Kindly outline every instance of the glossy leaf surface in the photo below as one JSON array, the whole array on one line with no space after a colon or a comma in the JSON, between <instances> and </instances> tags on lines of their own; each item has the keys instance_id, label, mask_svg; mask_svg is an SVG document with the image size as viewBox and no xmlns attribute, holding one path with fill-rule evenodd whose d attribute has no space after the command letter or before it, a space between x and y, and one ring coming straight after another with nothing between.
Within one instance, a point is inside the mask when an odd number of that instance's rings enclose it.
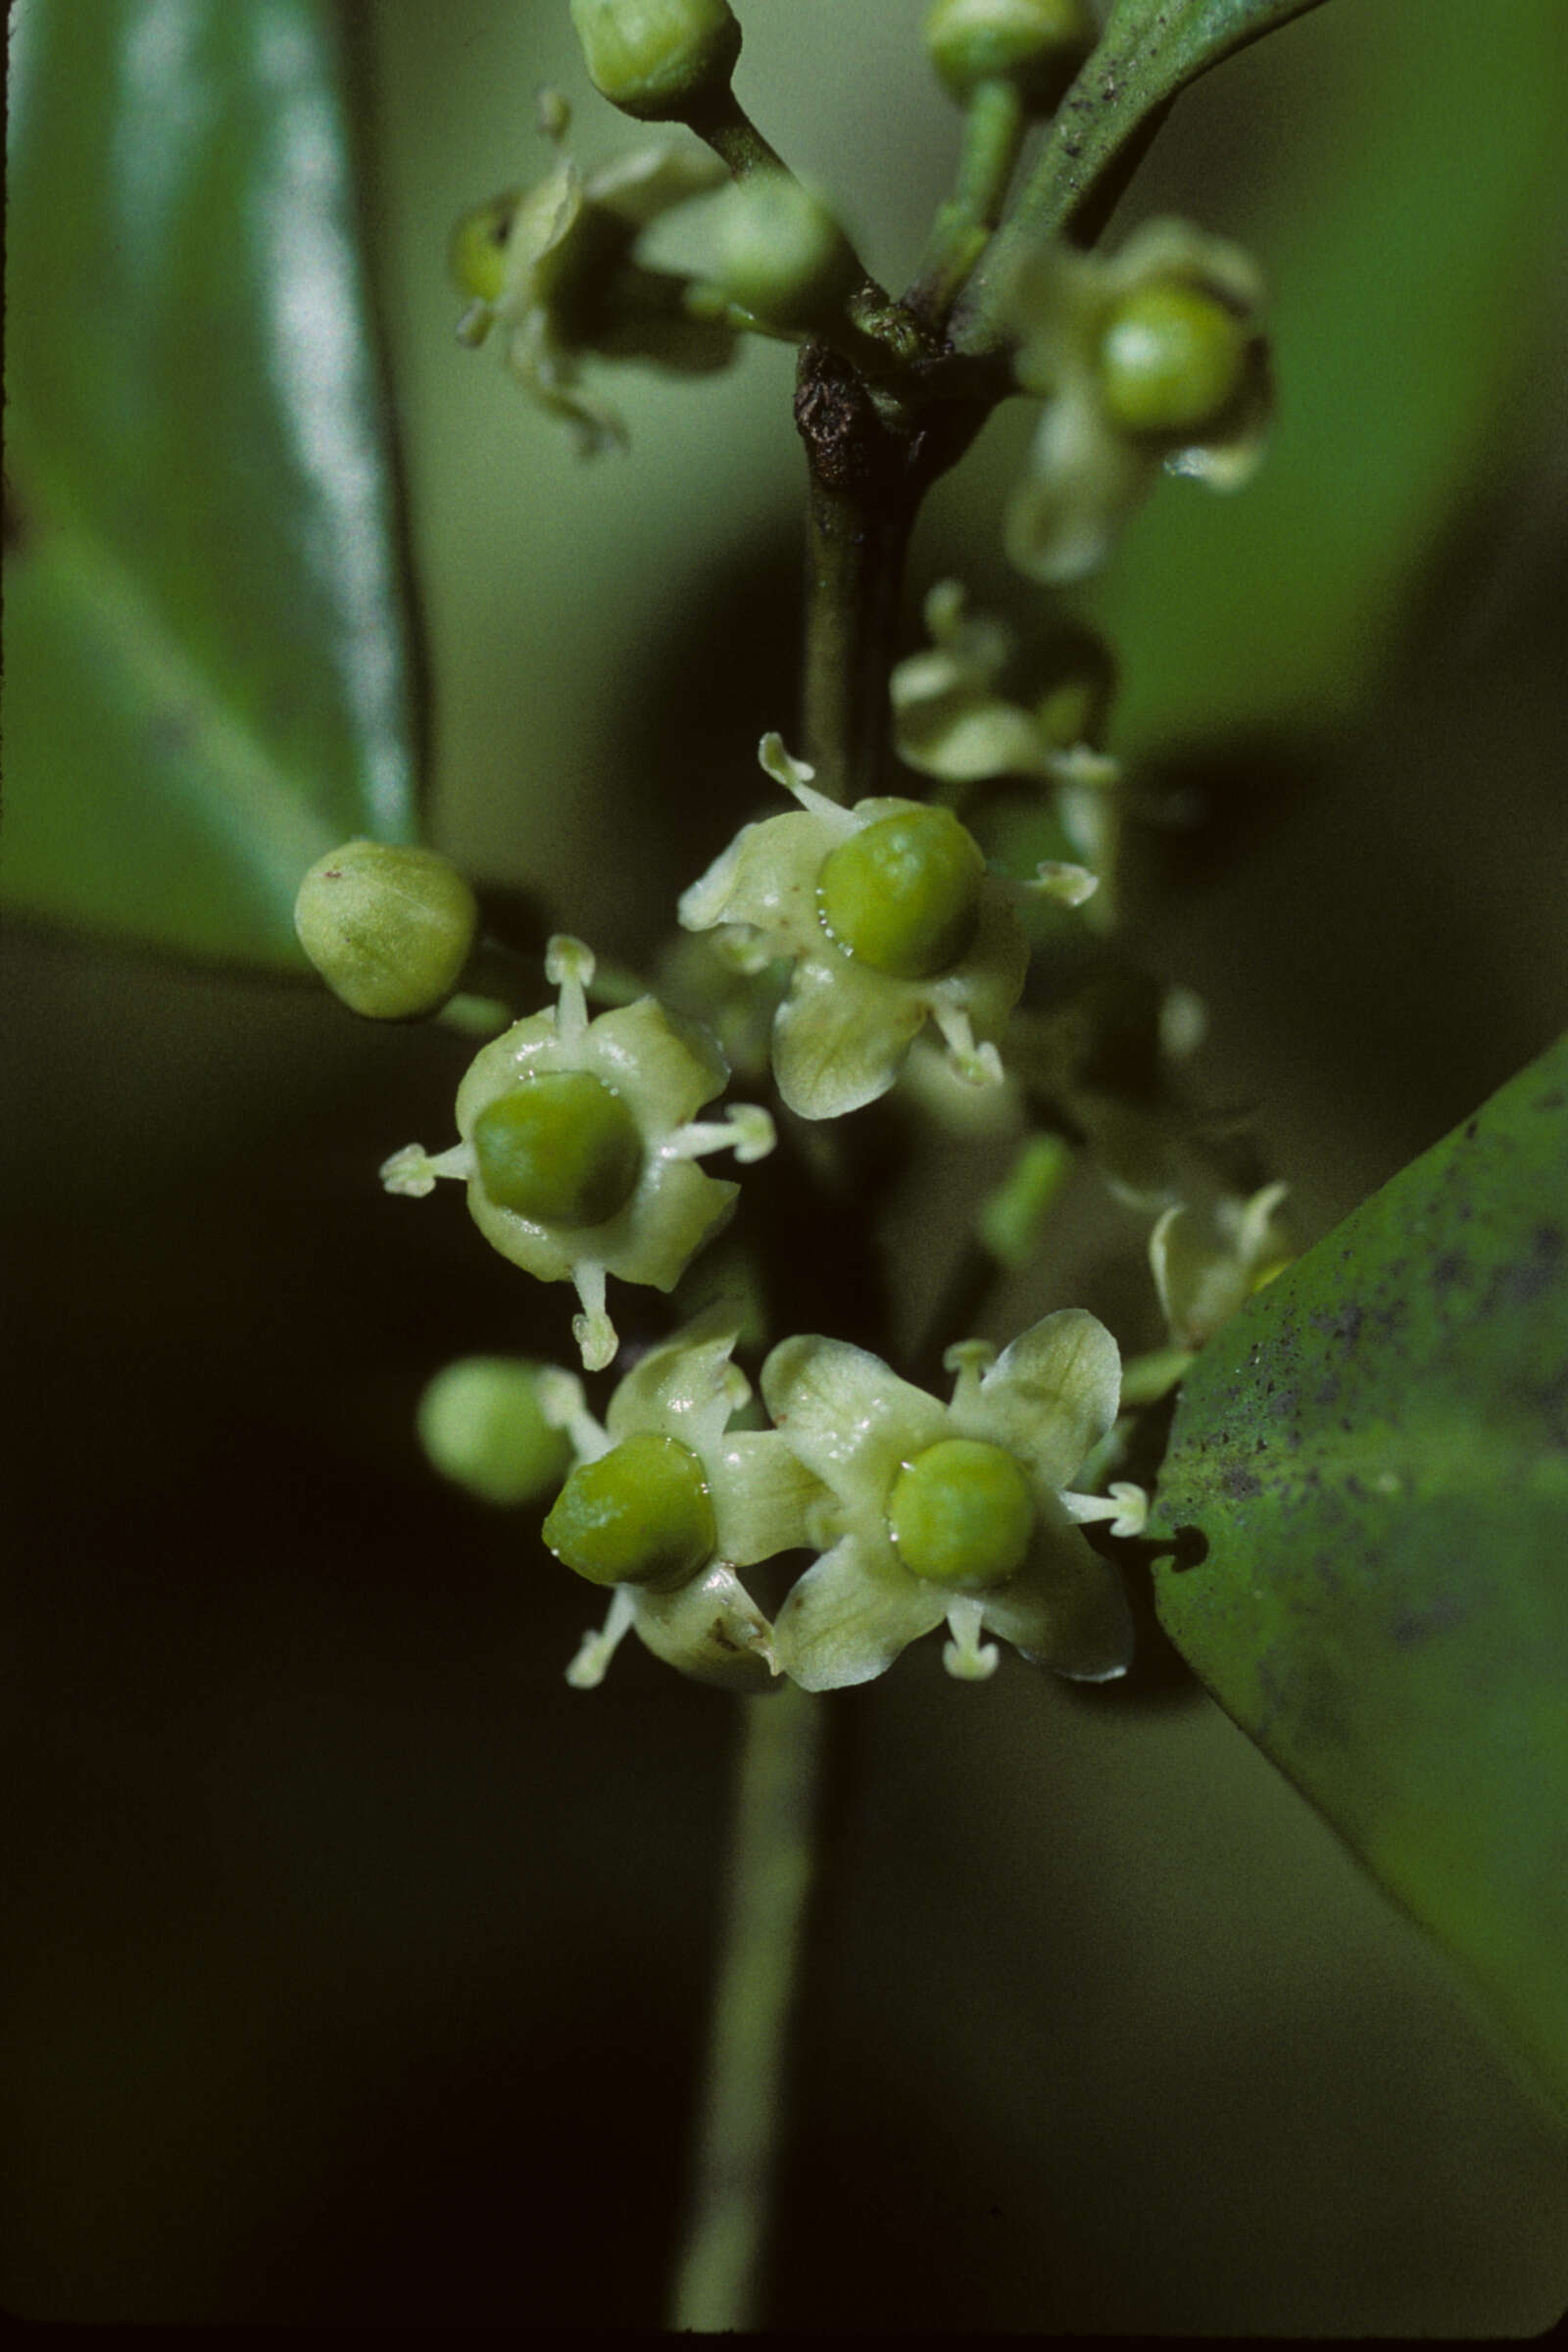
<instances>
[{"instance_id":1,"label":"glossy leaf surface","mask_svg":"<svg viewBox=\"0 0 1568 2352\"><path fill-rule=\"evenodd\" d=\"M1154 1537L1177 1547L1155 1565L1158 1611L1172 1639L1236 1721L1322 1810L1380 1881L1462 1964L1560 2100L1568 2100L1568 1051L1566 1038L1257 1295L1202 1354L1182 1391L1157 1494Z\"/></svg>"},{"instance_id":2,"label":"glossy leaf surface","mask_svg":"<svg viewBox=\"0 0 1568 2352\"><path fill-rule=\"evenodd\" d=\"M315 857L353 833L405 841L415 834L410 644L397 563L396 505L355 223L340 66L331 17L310 0L26 0L14 19L10 85L8 266L8 481L17 532L7 570L7 823L0 873L9 902L31 912L203 957L293 964L293 890Z\"/></svg>"}]
</instances>

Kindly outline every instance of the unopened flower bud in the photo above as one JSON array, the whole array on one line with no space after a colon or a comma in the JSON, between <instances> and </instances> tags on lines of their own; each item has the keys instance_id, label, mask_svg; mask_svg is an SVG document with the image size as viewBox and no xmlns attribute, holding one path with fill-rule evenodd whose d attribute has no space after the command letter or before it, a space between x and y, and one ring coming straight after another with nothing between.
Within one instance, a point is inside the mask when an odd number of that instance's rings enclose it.
<instances>
[{"instance_id":1,"label":"unopened flower bud","mask_svg":"<svg viewBox=\"0 0 1568 2352\"><path fill-rule=\"evenodd\" d=\"M485 1501L503 1505L522 1504L545 1492L562 1478L571 1454L564 1431L548 1422L538 1389L541 1367L521 1359L475 1355L449 1363L426 1385L417 1405L416 1424L421 1445L434 1469Z\"/></svg>"},{"instance_id":2,"label":"unopened flower bud","mask_svg":"<svg viewBox=\"0 0 1568 2352\"><path fill-rule=\"evenodd\" d=\"M682 121L726 93L741 45L741 27L726 0L571 0L571 14L591 80L602 95L627 114L644 121Z\"/></svg>"},{"instance_id":3,"label":"unopened flower bud","mask_svg":"<svg viewBox=\"0 0 1568 2352\"><path fill-rule=\"evenodd\" d=\"M455 866L435 851L357 840L320 858L306 875L295 902L295 929L306 955L334 993L355 1011L376 1019L405 1019L434 1013L454 992L473 947L480 919L474 893Z\"/></svg>"},{"instance_id":4,"label":"unopened flower bud","mask_svg":"<svg viewBox=\"0 0 1568 2352\"><path fill-rule=\"evenodd\" d=\"M718 281L730 298L764 324L791 334L826 329L841 317L846 300L861 284L864 272L841 224L821 196L783 171L758 171L727 194L718 213Z\"/></svg>"},{"instance_id":5,"label":"unopened flower bud","mask_svg":"<svg viewBox=\"0 0 1568 2352\"><path fill-rule=\"evenodd\" d=\"M1083 0L938 0L926 22L925 42L936 71L951 93L961 102L983 80L1005 80L1014 84L1033 113L1051 112L1098 40L1098 28Z\"/></svg>"}]
</instances>

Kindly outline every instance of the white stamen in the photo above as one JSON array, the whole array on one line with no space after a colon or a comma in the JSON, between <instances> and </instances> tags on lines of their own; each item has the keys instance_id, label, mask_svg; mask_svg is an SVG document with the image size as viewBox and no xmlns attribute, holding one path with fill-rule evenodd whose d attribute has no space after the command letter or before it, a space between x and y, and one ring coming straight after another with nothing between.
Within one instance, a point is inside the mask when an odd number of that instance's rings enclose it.
<instances>
[{"instance_id":1,"label":"white stamen","mask_svg":"<svg viewBox=\"0 0 1568 2352\"><path fill-rule=\"evenodd\" d=\"M1110 1486L1107 1497L1097 1497L1063 1490L1058 1497L1068 1517L1078 1524L1102 1521L1108 1522L1108 1534L1119 1539L1141 1534L1146 1524L1150 1505L1148 1494L1142 1487L1130 1482L1115 1482Z\"/></svg>"},{"instance_id":2,"label":"white stamen","mask_svg":"<svg viewBox=\"0 0 1568 2352\"><path fill-rule=\"evenodd\" d=\"M616 1588L603 1628L597 1633L585 1633L578 1650L565 1671L565 1679L572 1688L582 1690L597 1688L602 1682L615 1650L634 1621L636 1603L633 1590L625 1585Z\"/></svg>"},{"instance_id":3,"label":"white stamen","mask_svg":"<svg viewBox=\"0 0 1568 2352\"><path fill-rule=\"evenodd\" d=\"M588 1025L585 989L592 983L597 960L586 944L567 935L553 935L547 944L545 958L546 979L561 992L555 1020L559 1038L570 1049L579 1047Z\"/></svg>"},{"instance_id":4,"label":"white stamen","mask_svg":"<svg viewBox=\"0 0 1568 2352\"><path fill-rule=\"evenodd\" d=\"M574 1317L572 1329L585 1369L592 1372L606 1369L613 1359L618 1347L618 1338L606 1309L606 1271L602 1262L582 1260L574 1267L572 1277L582 1302L583 1312Z\"/></svg>"},{"instance_id":5,"label":"white stamen","mask_svg":"<svg viewBox=\"0 0 1568 2352\"><path fill-rule=\"evenodd\" d=\"M419 1144L412 1144L391 1155L380 1167L379 1176L384 1189L391 1195L417 1199L427 1197L440 1177L467 1180L475 1172L473 1154L469 1144L460 1142L441 1154L429 1155Z\"/></svg>"},{"instance_id":6,"label":"white stamen","mask_svg":"<svg viewBox=\"0 0 1568 2352\"><path fill-rule=\"evenodd\" d=\"M995 1044L976 1045L967 1011L936 996L931 1003L931 1015L944 1039L952 1065L958 1076L971 1085L1001 1085L1004 1077L1000 1055Z\"/></svg>"},{"instance_id":7,"label":"white stamen","mask_svg":"<svg viewBox=\"0 0 1568 2352\"><path fill-rule=\"evenodd\" d=\"M981 1643L983 1601L976 1595L956 1595L948 1608L948 1622L953 1638L944 1645L943 1662L948 1673L958 1680L986 1680L995 1672L1000 1654L995 1643Z\"/></svg>"},{"instance_id":8,"label":"white stamen","mask_svg":"<svg viewBox=\"0 0 1568 2352\"><path fill-rule=\"evenodd\" d=\"M660 1149L661 1158L694 1159L718 1151L733 1150L737 1160L747 1165L767 1155L777 1144L776 1126L770 1114L759 1105L733 1104L722 1120L692 1122L671 1132Z\"/></svg>"},{"instance_id":9,"label":"white stamen","mask_svg":"<svg viewBox=\"0 0 1568 2352\"><path fill-rule=\"evenodd\" d=\"M535 1391L543 1417L549 1426L565 1432L580 1462L596 1461L612 1448L612 1441L600 1422L588 1411L582 1385L577 1376L559 1367L543 1367L536 1377Z\"/></svg>"}]
</instances>

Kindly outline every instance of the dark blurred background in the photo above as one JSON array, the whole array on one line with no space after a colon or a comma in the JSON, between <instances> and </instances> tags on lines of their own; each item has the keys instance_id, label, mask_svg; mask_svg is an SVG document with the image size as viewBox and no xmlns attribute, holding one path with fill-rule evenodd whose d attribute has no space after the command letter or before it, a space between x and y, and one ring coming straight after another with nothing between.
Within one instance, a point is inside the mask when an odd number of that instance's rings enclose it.
<instances>
[{"instance_id":1,"label":"dark blurred background","mask_svg":"<svg viewBox=\"0 0 1568 2352\"><path fill-rule=\"evenodd\" d=\"M377 1162L410 1137L444 1141L466 1049L449 1034L370 1031L303 989L176 969L12 920L5 929L5 1514L0 2300L33 2318L656 2326L670 2270L722 1887L733 1708L627 1647L596 1696L561 1679L595 1601L542 1554L533 1519L466 1502L425 1470L411 1430L421 1383L456 1352L561 1349L564 1309L488 1252L452 1196L416 1208L378 1193ZM1254 1106L1266 1157L1319 1232L1539 1052L1564 1022L1568 426L1559 86L1519 88L1529 36L1495 67L1484 15L1453 0L1339 0L1226 66L1182 102L1115 227L1170 208L1255 248L1271 281L1283 406L1269 467L1237 503L1164 485L1084 610L1110 632L1124 667L1118 744L1186 814L1137 844L1139 952L1209 1004L1200 1088ZM808 1961L768 2319L779 2327L1445 2335L1533 2332L1568 2296L1568 2147L1442 1961L1151 1635L1130 1688L1084 1695L1008 1660L989 1687L951 1686L931 1643L835 1709L832 1836ZM649 955L680 888L767 792L751 761L762 727L791 724L800 487L785 353L761 346L713 383L625 385L632 458L582 468L493 361L456 348L443 244L462 207L544 167L532 92L559 79L590 158L635 136L587 92L561 10L451 0L355 10L377 255L435 682L434 835L477 874L521 888L611 956ZM919 59L913 0L745 0L741 91L793 163L831 184L883 274L907 271L952 159L953 124ZM1084 1183L995 1329L1069 1301L1103 1311L1130 1348L1155 1338L1137 1223ZM1030 631L1045 604L1001 565L996 520L1030 420L1004 414L922 528L911 591L956 568ZM946 1230L952 1152L910 1157L890 1269L917 1311ZM1466 93L1504 123L1467 162Z\"/></svg>"}]
</instances>

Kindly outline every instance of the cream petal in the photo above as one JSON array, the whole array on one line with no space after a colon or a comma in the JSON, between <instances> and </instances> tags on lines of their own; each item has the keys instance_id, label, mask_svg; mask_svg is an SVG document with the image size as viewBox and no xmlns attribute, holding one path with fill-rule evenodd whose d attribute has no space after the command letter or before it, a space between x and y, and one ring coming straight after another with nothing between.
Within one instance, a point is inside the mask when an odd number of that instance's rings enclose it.
<instances>
[{"instance_id":1,"label":"cream petal","mask_svg":"<svg viewBox=\"0 0 1568 2352\"><path fill-rule=\"evenodd\" d=\"M949 783L966 783L1004 775L1051 775L1052 759L1030 714L1022 708L965 686L923 702L910 701L896 714L897 749L906 764Z\"/></svg>"},{"instance_id":2,"label":"cream petal","mask_svg":"<svg viewBox=\"0 0 1568 2352\"><path fill-rule=\"evenodd\" d=\"M745 826L729 846L678 902L678 917L683 928L700 931L720 923L743 923L755 926L781 942L776 953L799 952L818 935L815 890L817 875L836 836L824 819L811 812L795 810Z\"/></svg>"},{"instance_id":3,"label":"cream petal","mask_svg":"<svg viewBox=\"0 0 1568 2352\"><path fill-rule=\"evenodd\" d=\"M467 1207L481 1234L499 1253L540 1281L570 1279L577 1253L569 1244L562 1242L555 1228L548 1228L493 1202L475 1179L467 1185Z\"/></svg>"},{"instance_id":4,"label":"cream petal","mask_svg":"<svg viewBox=\"0 0 1568 2352\"><path fill-rule=\"evenodd\" d=\"M927 1006L918 987L860 968L848 958L834 954L831 961L813 956L800 961L773 1026L774 1076L784 1102L805 1119L824 1119L844 1115L880 1098L893 1085L908 1046L926 1019Z\"/></svg>"},{"instance_id":5,"label":"cream petal","mask_svg":"<svg viewBox=\"0 0 1568 2352\"><path fill-rule=\"evenodd\" d=\"M600 1014L590 1025L578 1056L578 1065L593 1072L623 1097L649 1142L687 1122L727 1084L728 1065L715 1040L706 1026L673 1012L650 997Z\"/></svg>"},{"instance_id":6,"label":"cream petal","mask_svg":"<svg viewBox=\"0 0 1568 2352\"><path fill-rule=\"evenodd\" d=\"M607 1427L613 1440L641 1431L672 1437L701 1456L720 1443L727 1420L750 1396L750 1384L730 1359L739 1326L734 1315L719 1309L642 1356L618 1385L607 1410ZM726 1559L736 1557L721 1542L719 1547Z\"/></svg>"},{"instance_id":7,"label":"cream petal","mask_svg":"<svg viewBox=\"0 0 1568 2352\"><path fill-rule=\"evenodd\" d=\"M879 1357L848 1343L815 1335L802 1335L776 1346L762 1366L760 1386L769 1413L797 1457L832 1490L879 1514L898 1467L914 1452L940 1439L948 1429L948 1410L931 1396L899 1378Z\"/></svg>"},{"instance_id":8,"label":"cream petal","mask_svg":"<svg viewBox=\"0 0 1568 2352\"><path fill-rule=\"evenodd\" d=\"M552 1007L518 1021L481 1049L469 1064L457 1090L455 1116L460 1133L466 1141L477 1113L525 1074L561 1068L564 1057L557 1030L555 1013Z\"/></svg>"},{"instance_id":9,"label":"cream petal","mask_svg":"<svg viewBox=\"0 0 1568 2352\"><path fill-rule=\"evenodd\" d=\"M997 1590L982 1596L984 1628L1013 1644L1027 1657L1072 1680L1105 1681L1124 1675L1134 1652L1132 1617L1119 1574L1072 1529L1043 1518L1028 1559L1015 1577Z\"/></svg>"},{"instance_id":10,"label":"cream petal","mask_svg":"<svg viewBox=\"0 0 1568 2352\"><path fill-rule=\"evenodd\" d=\"M976 1427L1011 1447L1048 1489L1064 1488L1084 1458L1114 1423L1119 1401L1120 1356L1116 1342L1095 1316L1083 1309L1064 1309L1044 1318L1015 1339L983 1377L973 1412Z\"/></svg>"},{"instance_id":11,"label":"cream petal","mask_svg":"<svg viewBox=\"0 0 1568 2352\"><path fill-rule=\"evenodd\" d=\"M609 1273L619 1279L668 1291L674 1287L690 1258L729 1221L739 1198L740 1185L709 1177L691 1159L652 1158L630 1202L611 1224L592 1230L591 1241Z\"/></svg>"},{"instance_id":12,"label":"cream petal","mask_svg":"<svg viewBox=\"0 0 1568 2352\"><path fill-rule=\"evenodd\" d=\"M641 1640L656 1656L695 1679L723 1688L752 1692L769 1690L777 1673L776 1651L767 1623L728 1565L717 1562L691 1583L670 1593L659 1594L634 1590L634 1626Z\"/></svg>"},{"instance_id":13,"label":"cream petal","mask_svg":"<svg viewBox=\"0 0 1568 2352\"><path fill-rule=\"evenodd\" d=\"M1044 407L1024 475L1009 502L1004 529L1007 558L1027 576L1047 584L1064 584L1089 576L1106 560L1122 527L1152 480L1155 463L1147 451L1106 425L1088 386L1075 384Z\"/></svg>"},{"instance_id":14,"label":"cream petal","mask_svg":"<svg viewBox=\"0 0 1568 2352\"><path fill-rule=\"evenodd\" d=\"M1162 217L1146 221L1128 238L1117 256L1104 269L1104 284L1116 299L1149 280L1180 278L1212 293L1241 315L1253 313L1263 302L1264 286L1257 265L1242 247L1198 230L1180 218Z\"/></svg>"},{"instance_id":15,"label":"cream petal","mask_svg":"<svg viewBox=\"0 0 1568 2352\"><path fill-rule=\"evenodd\" d=\"M893 1565L879 1572L868 1548L852 1533L818 1560L794 1586L774 1623L774 1643L782 1669L806 1690L820 1691L861 1684L885 1671L907 1644L943 1622L951 1595Z\"/></svg>"},{"instance_id":16,"label":"cream petal","mask_svg":"<svg viewBox=\"0 0 1568 2352\"><path fill-rule=\"evenodd\" d=\"M716 1528L716 1548L720 1556L740 1567L808 1545L807 1513L824 1495L820 1483L791 1450L783 1434L776 1432L732 1432L705 1453L704 1462Z\"/></svg>"}]
</instances>

